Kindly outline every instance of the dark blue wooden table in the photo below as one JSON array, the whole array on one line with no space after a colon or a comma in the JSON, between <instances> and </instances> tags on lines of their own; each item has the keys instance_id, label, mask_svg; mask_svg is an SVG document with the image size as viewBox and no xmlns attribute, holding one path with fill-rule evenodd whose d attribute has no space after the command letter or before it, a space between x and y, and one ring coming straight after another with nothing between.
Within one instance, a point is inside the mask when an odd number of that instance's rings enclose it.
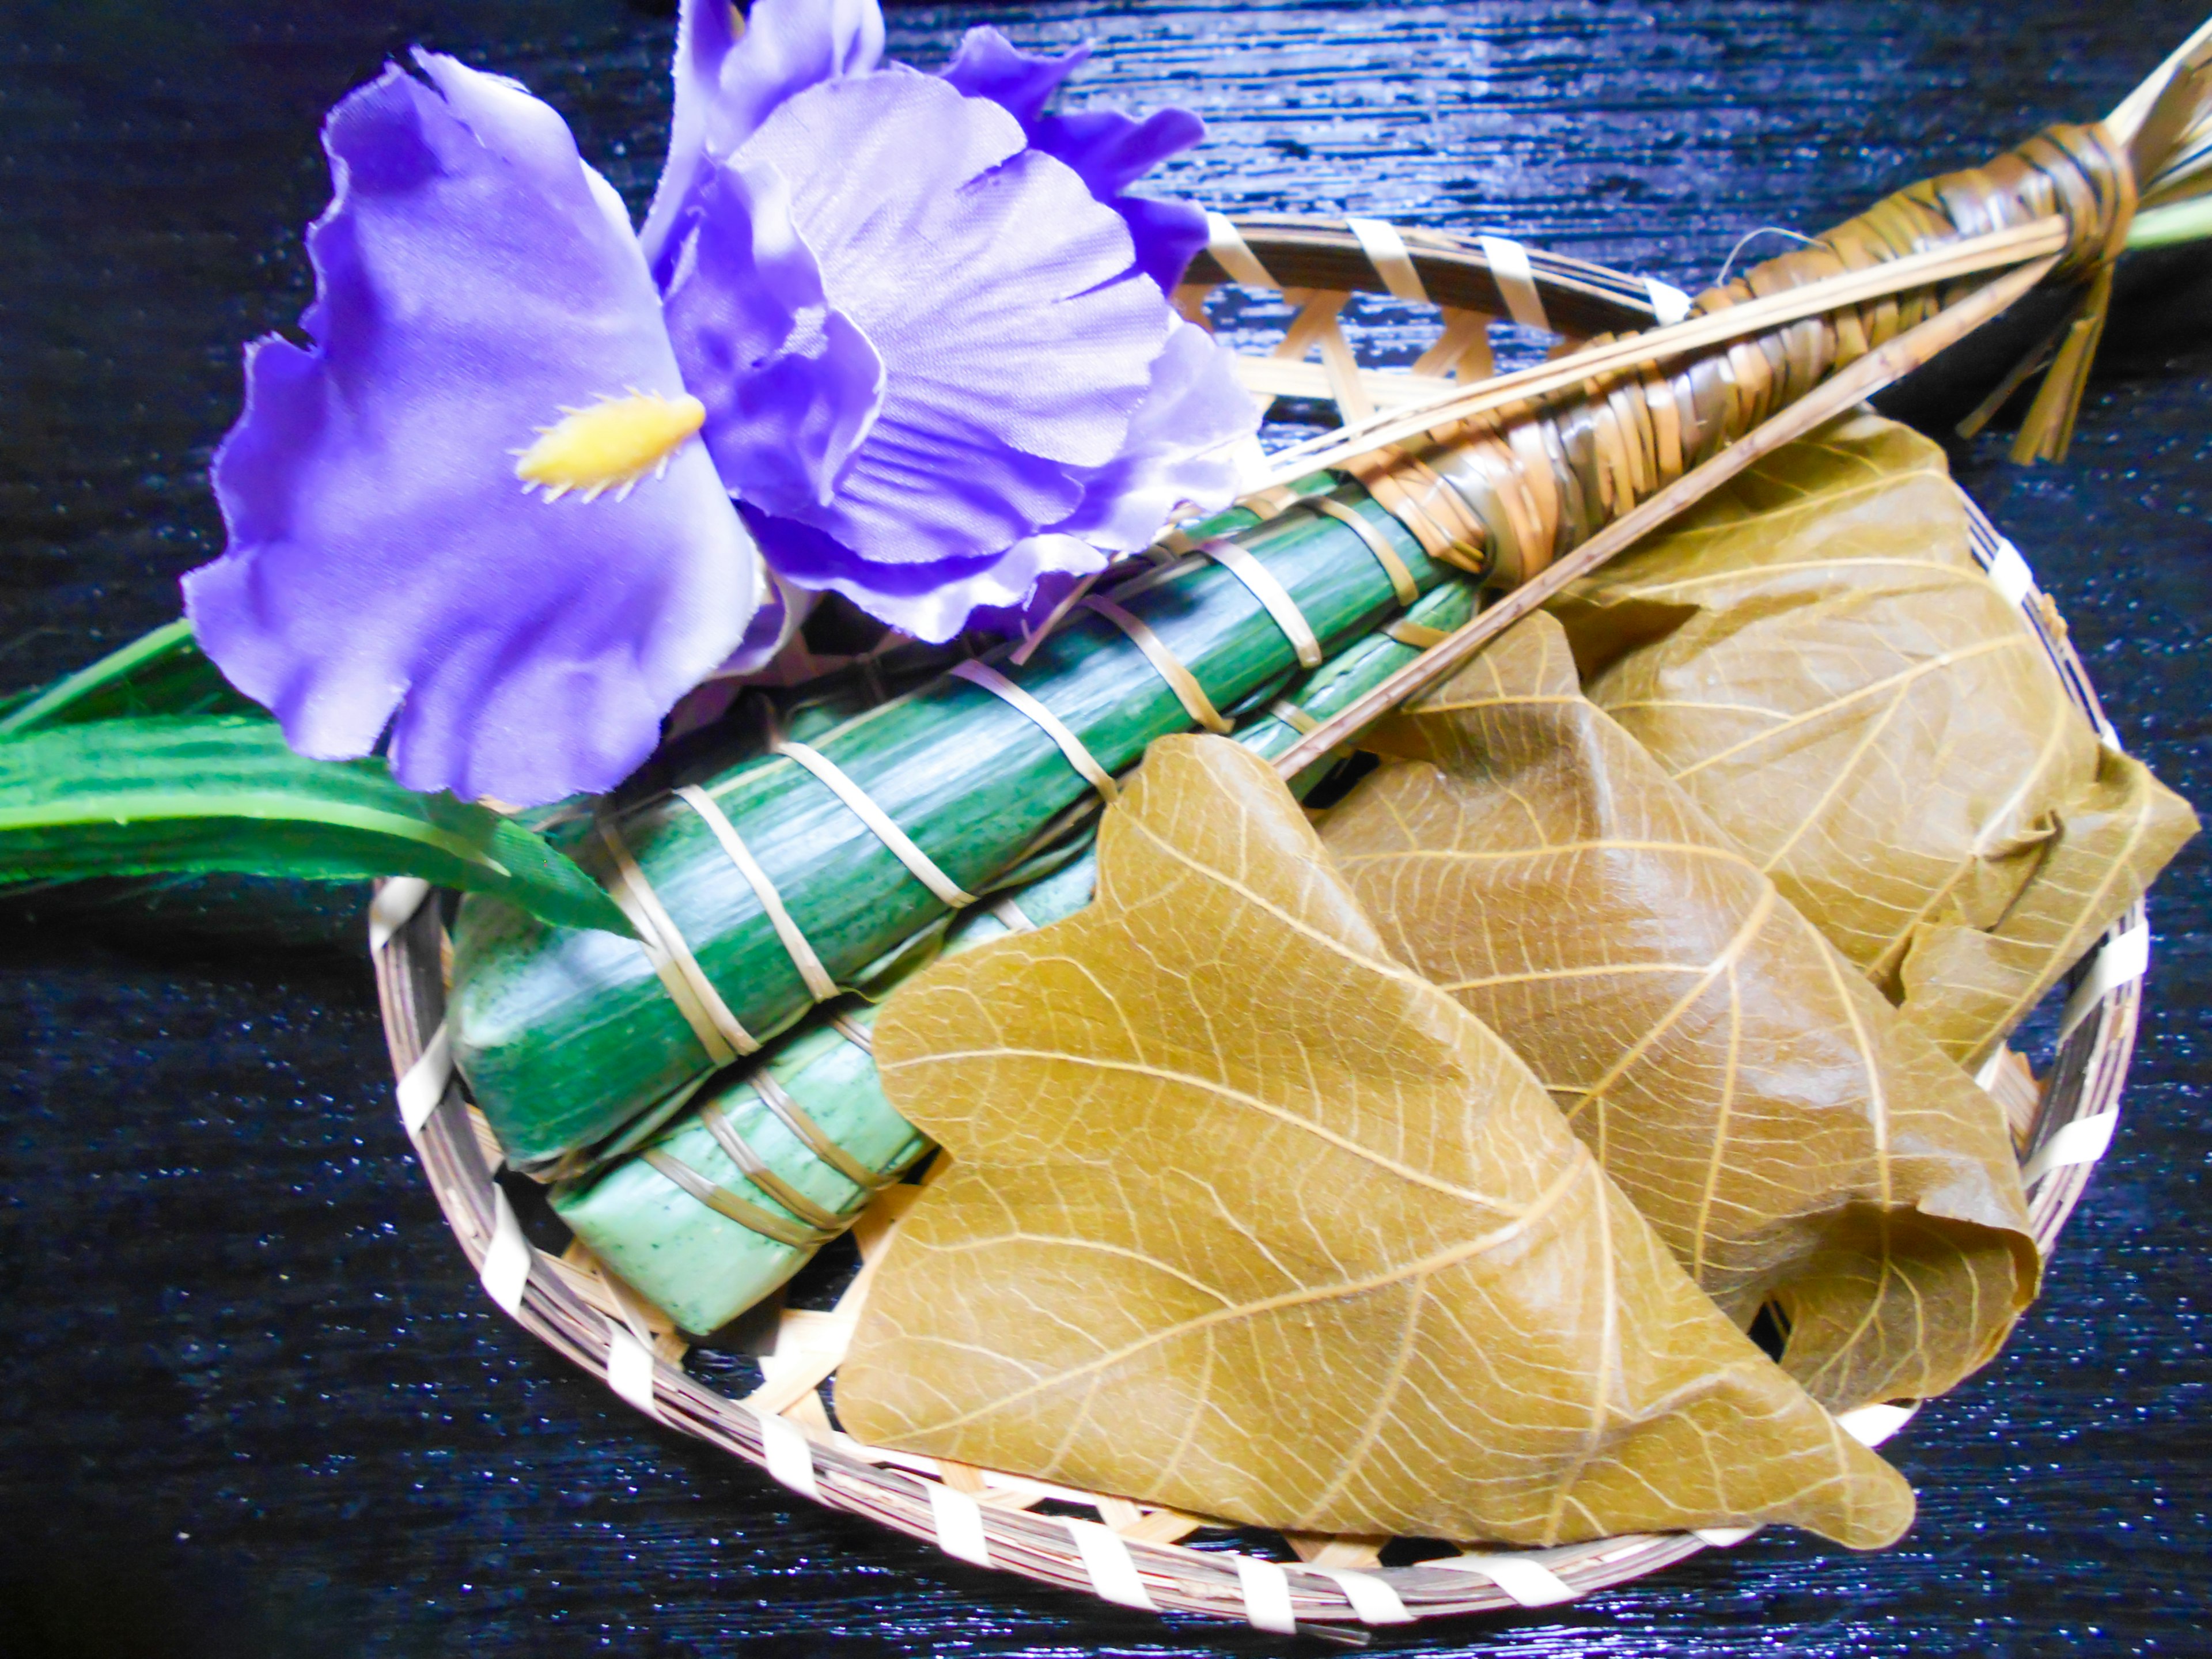
<instances>
[{"instance_id":1,"label":"dark blue wooden table","mask_svg":"<svg viewBox=\"0 0 2212 1659\"><path fill-rule=\"evenodd\" d=\"M150 908L0 905L0 1655L489 1655L1259 1653L1284 1644L1249 1631L1120 1613L973 1569L793 1499L762 1476L655 1430L523 1336L485 1302L411 1167L394 1113L358 922L359 894L179 894ZM1215 133L1172 182L1222 208L1364 212L1520 237L1699 287L1747 229L1824 227L1911 179L1986 157L2050 120L2100 115L2197 21L2203 0L1808 0L1200 7L1101 3L896 11L894 50L927 65L986 16L1028 45L1097 40L1077 102L1197 106ZM415 39L520 76L568 115L587 154L641 206L663 144L669 21L612 0L77 0L0 11L0 685L41 680L176 614L175 576L220 546L204 469L236 404L240 341L294 319L308 291L297 233L326 197L314 125L325 106ZM1377 1638L1384 1651L1519 1655L2183 1653L2212 1647L2206 1181L2212 870L2191 848L2158 890L2148 1012L2121 1133L2010 1352L1892 1444L1923 1505L1898 1549L1858 1559L1779 1531L1584 1605ZM2120 330L2065 465L2016 471L1993 436L1959 453L1961 473L2056 595L2125 739L2186 794L2211 802L2212 331L2199 291L2151 329Z\"/></svg>"}]
</instances>

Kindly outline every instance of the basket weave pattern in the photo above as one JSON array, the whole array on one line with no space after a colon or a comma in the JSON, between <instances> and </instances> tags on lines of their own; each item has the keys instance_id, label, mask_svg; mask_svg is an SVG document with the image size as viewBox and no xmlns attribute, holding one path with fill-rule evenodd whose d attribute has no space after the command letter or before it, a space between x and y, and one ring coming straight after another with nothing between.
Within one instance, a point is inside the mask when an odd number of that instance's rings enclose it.
<instances>
[{"instance_id":1,"label":"basket weave pattern","mask_svg":"<svg viewBox=\"0 0 2212 1659\"><path fill-rule=\"evenodd\" d=\"M1200 1612L1281 1632L1553 1604L1641 1577L1705 1548L1738 1543L1748 1531L1626 1535L1544 1551L1470 1552L1404 1568L1376 1565L1373 1540L1297 1539L1293 1563L1181 1546L1203 1518L966 1466L862 1446L834 1426L817 1391L842 1359L877 1261L918 1187L887 1189L853 1229L865 1265L833 1311L784 1310L760 1389L741 1401L714 1392L683 1370L681 1339L578 1246L558 1256L532 1247L495 1175L500 1153L456 1073L443 1027L450 946L427 884L402 878L382 883L370 909L370 940L402 1120L442 1210L492 1299L524 1327L660 1423L758 1464L793 1492L931 1541L956 1557L1133 1607ZM1281 280L1297 313L1281 346L1247 368L1255 390L1335 402L1346 420L1437 389L1449 373L1471 382L1488 374L1487 320L1503 316L1580 337L1671 320L1674 291L1489 237L1471 244L1377 224L1251 220L1215 242L1220 273L1255 287ZM2075 973L2054 1068L2039 1088L2020 1058L2002 1048L1979 1079L2006 1105L2021 1155L2035 1239L2048 1256L2111 1136L2135 1038L2148 934L2142 904L2124 915ZM1441 331L1411 374L1362 368L1340 324L1347 298L1359 289L1443 302ZM2033 627L2075 702L2112 740L2085 671L2017 552L1969 505L1976 556ZM1910 1419L1911 1406L1875 1406L1850 1414L1846 1426L1873 1444ZM1178 300L1194 311L1203 293L1187 289ZM1048 1500L1079 1514L1038 1512Z\"/></svg>"}]
</instances>

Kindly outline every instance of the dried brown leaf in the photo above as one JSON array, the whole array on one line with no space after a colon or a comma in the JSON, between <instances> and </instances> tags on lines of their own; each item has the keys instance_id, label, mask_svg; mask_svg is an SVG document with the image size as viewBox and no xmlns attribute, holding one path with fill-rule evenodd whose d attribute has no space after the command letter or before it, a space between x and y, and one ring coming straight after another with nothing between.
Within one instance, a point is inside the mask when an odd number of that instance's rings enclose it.
<instances>
[{"instance_id":1,"label":"dried brown leaf","mask_svg":"<svg viewBox=\"0 0 2212 1659\"><path fill-rule=\"evenodd\" d=\"M1910 1521L1910 1490L1759 1353L1694 1287L1587 1154L1505 1045L1433 987L1390 960L1289 794L1261 760L1218 738L1164 739L1102 825L1098 901L1070 921L942 963L897 994L876 1026L877 1054L892 1101L954 1153L886 1255L838 1384L840 1413L862 1439L1299 1533L1425 1534L1540 1546L1629 1530L1784 1520L1859 1547L1887 1543Z\"/></svg>"},{"instance_id":2,"label":"dried brown leaf","mask_svg":"<svg viewBox=\"0 0 2212 1659\"><path fill-rule=\"evenodd\" d=\"M2196 828L2189 805L2100 737L2071 702L2035 635L1972 558L1965 507L1936 446L1893 422L1858 415L1757 464L1671 528L1577 585L1560 605L1593 700L1614 715L1842 951L1956 1060L1978 1061L2136 897Z\"/></svg>"},{"instance_id":3,"label":"dried brown leaf","mask_svg":"<svg viewBox=\"0 0 2212 1659\"><path fill-rule=\"evenodd\" d=\"M1744 1325L1771 1298L1790 1322L1784 1367L1831 1409L1940 1393L1992 1358L2035 1287L2039 1261L2002 1109L1863 979L1618 725L1582 696L1559 623L1541 613L1520 623L1437 691L1370 736L1375 746L1404 759L1368 777L1329 817L1323 840L1388 946L1509 1042L1698 1285Z\"/></svg>"}]
</instances>

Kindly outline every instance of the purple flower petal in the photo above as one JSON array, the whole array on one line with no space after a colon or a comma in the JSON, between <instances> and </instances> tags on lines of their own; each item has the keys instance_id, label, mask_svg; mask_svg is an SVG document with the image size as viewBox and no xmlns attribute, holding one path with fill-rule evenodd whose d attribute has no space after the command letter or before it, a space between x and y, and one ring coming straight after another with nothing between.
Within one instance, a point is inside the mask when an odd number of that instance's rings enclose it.
<instances>
[{"instance_id":1,"label":"purple flower petal","mask_svg":"<svg viewBox=\"0 0 2212 1659\"><path fill-rule=\"evenodd\" d=\"M884 27L878 0L757 0L741 24L728 0L682 0L674 64L674 106L669 157L640 237L657 279L667 280L684 223L696 209L696 193L716 164L738 149L784 99L822 82L872 71L881 58Z\"/></svg>"},{"instance_id":2,"label":"purple flower petal","mask_svg":"<svg viewBox=\"0 0 2212 1659\"><path fill-rule=\"evenodd\" d=\"M740 151L743 165L770 164L789 184L792 220L817 262L829 304L863 330L884 366L884 398L873 428L849 459L831 502L789 512L872 563L926 563L992 555L1068 515L1083 500L1082 474L1117 457L1175 320L1156 287L1132 277L1127 232L1065 166L1024 150L1018 123L990 100L967 99L938 80L898 70L828 82L787 99ZM737 494L752 495L748 479L731 477Z\"/></svg>"},{"instance_id":3,"label":"purple flower petal","mask_svg":"<svg viewBox=\"0 0 2212 1659\"><path fill-rule=\"evenodd\" d=\"M790 647L820 599L820 594L797 586L763 568L764 597L735 651L711 676L681 697L664 721L662 738L664 745L720 720L731 709L747 686Z\"/></svg>"},{"instance_id":4,"label":"purple flower petal","mask_svg":"<svg viewBox=\"0 0 2212 1659\"><path fill-rule=\"evenodd\" d=\"M671 161L644 234L686 381L708 407L706 442L775 570L805 587L840 591L882 619L933 641L950 638L977 611L1012 617L1106 562L1106 550L1142 545L1176 506L1225 502L1237 483L1231 452L1255 426L1252 406L1202 333L1176 321L1163 297L1206 234L1198 210L1121 194L1145 171L1203 136L1197 118L1173 110L1141 122L1109 112L1048 118L1043 107L1087 51L1048 59L1019 52L994 30L972 30L942 81L878 64L883 32L872 0L761 0L742 39L719 5L687 0L680 26Z\"/></svg>"},{"instance_id":5,"label":"purple flower petal","mask_svg":"<svg viewBox=\"0 0 2212 1659\"><path fill-rule=\"evenodd\" d=\"M1024 599L1007 605L979 606L969 617L966 629L1011 639L1023 639L1052 617L1054 611L1072 599L1085 577L1049 570L1039 577Z\"/></svg>"},{"instance_id":6,"label":"purple flower petal","mask_svg":"<svg viewBox=\"0 0 2212 1659\"><path fill-rule=\"evenodd\" d=\"M1139 269L1167 293L1179 283L1192 258L1208 241L1205 211L1188 202L1127 196L1123 190L1159 161L1199 143L1206 132L1202 120L1191 112L1170 107L1155 112L1140 121L1119 112L1103 111L1047 118L1038 124L1034 147L1067 163L1086 181L1096 197L1121 215L1131 233Z\"/></svg>"},{"instance_id":7,"label":"purple flower petal","mask_svg":"<svg viewBox=\"0 0 2212 1659\"><path fill-rule=\"evenodd\" d=\"M1127 553L1148 544L1181 507L1211 514L1232 502L1242 483L1239 450L1256 431L1261 410L1235 375L1232 358L1200 327L1181 320L1155 366L1152 386L1132 420L1123 449L1111 463L1089 475L1082 504L1053 528L1104 549Z\"/></svg>"},{"instance_id":8,"label":"purple flower petal","mask_svg":"<svg viewBox=\"0 0 2212 1659\"><path fill-rule=\"evenodd\" d=\"M996 101L1019 121L1031 146L1068 164L1085 181L1097 199L1121 214L1132 234L1139 268L1166 293L1178 284L1191 259L1208 240L1204 212L1190 204L1127 196L1124 193L1154 167L1203 140L1206 127L1194 112L1170 106L1139 119L1110 110L1046 117L1042 108L1070 74L1090 56L1086 47L1052 58L1024 52L994 27L970 28L943 78L965 94Z\"/></svg>"},{"instance_id":9,"label":"purple flower petal","mask_svg":"<svg viewBox=\"0 0 2212 1659\"><path fill-rule=\"evenodd\" d=\"M1206 246L1210 234L1204 210L1192 204L1174 200L1122 195L1115 197L1110 204L1126 222L1137 252L1137 268L1169 293L1182 283L1193 258Z\"/></svg>"},{"instance_id":10,"label":"purple flower petal","mask_svg":"<svg viewBox=\"0 0 2212 1659\"><path fill-rule=\"evenodd\" d=\"M708 412L702 435L726 484L771 513L788 515L827 506L845 465L873 426L884 398L884 362L859 325L826 303L819 267L792 223L788 190L774 166L740 156L714 169L696 194L700 206L669 280L664 311L677 357Z\"/></svg>"},{"instance_id":11,"label":"purple flower petal","mask_svg":"<svg viewBox=\"0 0 2212 1659\"><path fill-rule=\"evenodd\" d=\"M217 453L213 479L231 536L223 556L185 577L186 605L200 643L240 689L273 708L295 749L320 759L366 754L390 721L393 769L408 787L533 804L612 786L651 752L662 714L737 646L753 608L755 556L702 444L683 441L628 495L543 501L520 493L514 456L543 428L599 397L680 399L684 392L644 262L615 192L582 163L559 116L513 84L424 53L434 92L395 68L339 104L324 130L336 195L308 235L319 295L303 319L312 349L270 337L248 350L246 409Z\"/></svg>"},{"instance_id":12,"label":"purple flower petal","mask_svg":"<svg viewBox=\"0 0 2212 1659\"><path fill-rule=\"evenodd\" d=\"M738 645L716 671L717 678L749 675L764 668L789 645L817 605L819 595L798 586L771 571L763 570L765 595Z\"/></svg>"},{"instance_id":13,"label":"purple flower petal","mask_svg":"<svg viewBox=\"0 0 2212 1659\"><path fill-rule=\"evenodd\" d=\"M1109 556L1082 540L1056 532L1029 536L995 553L921 563L889 564L866 560L811 525L764 514L740 503L746 523L777 572L803 586L836 591L891 626L930 643L943 643L962 632L976 611L1018 611L1030 602L1042 578L1090 574L1105 568Z\"/></svg>"},{"instance_id":14,"label":"purple flower petal","mask_svg":"<svg viewBox=\"0 0 2212 1659\"><path fill-rule=\"evenodd\" d=\"M942 78L964 95L990 99L1007 110L1029 134L1042 117L1044 106L1072 73L1090 58L1091 48L1085 44L1056 58L1024 52L995 27L978 27L968 29L954 58L941 73Z\"/></svg>"},{"instance_id":15,"label":"purple flower petal","mask_svg":"<svg viewBox=\"0 0 2212 1659\"><path fill-rule=\"evenodd\" d=\"M1180 321L1154 368L1152 386L1130 423L1122 450L1111 462L1088 473L1083 500L1067 519L996 554L922 564L888 565L866 560L811 525L768 515L741 503L740 512L775 569L803 586L838 591L873 615L919 638L940 644L969 627L1015 635L1035 624L1079 578L1103 570L1114 555L1147 545L1178 507L1212 513L1231 504L1242 484L1237 451L1257 428L1259 409L1235 376L1232 361L1201 328Z\"/></svg>"},{"instance_id":16,"label":"purple flower petal","mask_svg":"<svg viewBox=\"0 0 2212 1659\"><path fill-rule=\"evenodd\" d=\"M1206 131L1203 120L1191 111L1169 106L1139 119L1113 110L1089 111L1047 117L1038 121L1035 145L1069 164L1103 201L1115 198L1158 164L1201 142Z\"/></svg>"}]
</instances>

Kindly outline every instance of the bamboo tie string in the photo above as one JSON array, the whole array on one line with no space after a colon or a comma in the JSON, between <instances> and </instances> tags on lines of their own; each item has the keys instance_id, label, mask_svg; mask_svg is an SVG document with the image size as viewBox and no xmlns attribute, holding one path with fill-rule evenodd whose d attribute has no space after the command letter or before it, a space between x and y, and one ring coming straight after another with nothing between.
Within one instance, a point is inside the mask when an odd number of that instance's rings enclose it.
<instances>
[{"instance_id":1,"label":"bamboo tie string","mask_svg":"<svg viewBox=\"0 0 2212 1659\"><path fill-rule=\"evenodd\" d=\"M701 1107L698 1119L714 1141L748 1180L799 1218L821 1231L833 1233L843 1230L843 1218L811 1200L777 1175L714 1102Z\"/></svg>"},{"instance_id":2,"label":"bamboo tie string","mask_svg":"<svg viewBox=\"0 0 2212 1659\"><path fill-rule=\"evenodd\" d=\"M1397 228L1387 222L1370 218L1348 217L1345 224L1353 234L1389 292L1399 298L1419 303L1430 303L1430 296Z\"/></svg>"},{"instance_id":3,"label":"bamboo tie string","mask_svg":"<svg viewBox=\"0 0 2212 1659\"><path fill-rule=\"evenodd\" d=\"M705 974L609 814L600 813L595 829L611 857L617 879L611 894L635 927L653 967L712 1063L719 1067L759 1050L760 1043L746 1030Z\"/></svg>"},{"instance_id":4,"label":"bamboo tie string","mask_svg":"<svg viewBox=\"0 0 2212 1659\"><path fill-rule=\"evenodd\" d=\"M956 665L950 674L989 693L1030 720L1058 748L1074 770L1097 792L1104 804L1110 805L1118 799L1118 787L1111 774L1100 763L1077 734L1032 695L985 663L972 659Z\"/></svg>"},{"instance_id":5,"label":"bamboo tie string","mask_svg":"<svg viewBox=\"0 0 2212 1659\"><path fill-rule=\"evenodd\" d=\"M778 890L720 807L705 790L689 784L674 791L676 797L684 801L702 820L753 891L814 1001L827 1001L838 995L840 990L784 903Z\"/></svg>"},{"instance_id":6,"label":"bamboo tie string","mask_svg":"<svg viewBox=\"0 0 2212 1659\"><path fill-rule=\"evenodd\" d=\"M1638 498L1635 474L1618 415L1609 398L1594 388L1585 400L1596 441L1599 460L1598 475L1601 503L1610 516L1619 517L1634 506Z\"/></svg>"},{"instance_id":7,"label":"bamboo tie string","mask_svg":"<svg viewBox=\"0 0 2212 1659\"><path fill-rule=\"evenodd\" d=\"M998 896L989 906L989 912L1012 933L1024 933L1038 931L1038 924L1026 915L1011 893Z\"/></svg>"},{"instance_id":8,"label":"bamboo tie string","mask_svg":"<svg viewBox=\"0 0 2212 1659\"><path fill-rule=\"evenodd\" d=\"M1558 538L1554 520L1559 498L1549 449L1540 441L1504 441L1493 432L1479 428L1459 442L1439 452L1434 459L1454 496L1472 521L1482 527L1479 543L1490 551L1480 571L1486 579L1515 586L1547 563Z\"/></svg>"},{"instance_id":9,"label":"bamboo tie string","mask_svg":"<svg viewBox=\"0 0 2212 1659\"><path fill-rule=\"evenodd\" d=\"M1086 574L1069 589L1037 624L1017 645L1008 659L1014 666L1024 666L1105 572L1102 571ZM1158 544L1144 550L1144 557L1153 558L1158 550Z\"/></svg>"},{"instance_id":10,"label":"bamboo tie string","mask_svg":"<svg viewBox=\"0 0 2212 1659\"><path fill-rule=\"evenodd\" d=\"M1287 485L1277 484L1247 493L1238 498L1237 505L1249 512L1263 522L1279 516L1292 507L1302 504L1303 498ZM1172 544L1182 553L1186 555L1198 551L1198 544L1186 535Z\"/></svg>"},{"instance_id":11,"label":"bamboo tie string","mask_svg":"<svg viewBox=\"0 0 2212 1659\"><path fill-rule=\"evenodd\" d=\"M1194 674L1146 623L1105 596L1094 594L1085 597L1082 605L1112 624L1141 651L1196 724L1216 735L1227 735L1234 727L1222 717Z\"/></svg>"},{"instance_id":12,"label":"bamboo tie string","mask_svg":"<svg viewBox=\"0 0 2212 1659\"><path fill-rule=\"evenodd\" d=\"M1655 426L1639 383L1633 376L1622 378L1607 389L1605 400L1612 413L1626 453L1632 487L1639 499L1655 489L1657 465Z\"/></svg>"},{"instance_id":13,"label":"bamboo tie string","mask_svg":"<svg viewBox=\"0 0 2212 1659\"><path fill-rule=\"evenodd\" d=\"M1419 495L1411 496L1423 514L1438 526L1449 540L1441 557L1466 569L1481 566L1488 531L1483 521L1467 508L1461 495L1415 451L1399 451L1388 475L1395 486L1409 490L1414 482L1420 486Z\"/></svg>"},{"instance_id":14,"label":"bamboo tie string","mask_svg":"<svg viewBox=\"0 0 2212 1659\"><path fill-rule=\"evenodd\" d=\"M1557 453L1556 437L1548 428L1522 420L1508 428L1505 447L1516 465L1514 480L1525 490L1535 529L1531 540L1516 550L1522 569L1530 571L1547 566L1561 550L1563 495L1559 474L1565 470L1563 455Z\"/></svg>"},{"instance_id":15,"label":"bamboo tie string","mask_svg":"<svg viewBox=\"0 0 2212 1659\"><path fill-rule=\"evenodd\" d=\"M1344 467L1366 488L1370 496L1412 533L1431 558L1478 574L1483 572L1486 540L1480 521L1466 513L1455 492L1425 464L1395 445L1346 461ZM1417 493L1402 475L1408 475L1421 486Z\"/></svg>"},{"instance_id":16,"label":"bamboo tie string","mask_svg":"<svg viewBox=\"0 0 2212 1659\"><path fill-rule=\"evenodd\" d=\"M793 740L781 740L775 745L775 752L793 760L831 790L924 886L949 908L960 908L975 902L975 896L958 886L858 785L831 761L805 744Z\"/></svg>"},{"instance_id":17,"label":"bamboo tie string","mask_svg":"<svg viewBox=\"0 0 2212 1659\"><path fill-rule=\"evenodd\" d=\"M1557 332L1548 316L1534 280L1527 247L1517 241L1499 236L1484 235L1478 239L1480 247L1489 264L1512 322L1543 332Z\"/></svg>"},{"instance_id":18,"label":"bamboo tie string","mask_svg":"<svg viewBox=\"0 0 2212 1659\"><path fill-rule=\"evenodd\" d=\"M1684 446L1681 420L1676 408L1671 381L1648 365L1639 370L1639 380L1652 421L1659 479L1662 485L1673 482L1684 470Z\"/></svg>"},{"instance_id":19,"label":"bamboo tie string","mask_svg":"<svg viewBox=\"0 0 2212 1659\"><path fill-rule=\"evenodd\" d=\"M779 1215L714 1182L689 1164L657 1147L647 1148L641 1155L646 1164L700 1204L756 1233L797 1249L812 1250L836 1235Z\"/></svg>"},{"instance_id":20,"label":"bamboo tie string","mask_svg":"<svg viewBox=\"0 0 2212 1659\"><path fill-rule=\"evenodd\" d=\"M896 1181L860 1163L835 1139L765 1068L756 1071L748 1079L767 1109L823 1163L828 1164L864 1192L873 1192Z\"/></svg>"},{"instance_id":21,"label":"bamboo tie string","mask_svg":"<svg viewBox=\"0 0 2212 1659\"><path fill-rule=\"evenodd\" d=\"M1227 538L1217 538L1201 545L1200 551L1233 574L1266 610L1292 647L1299 665L1308 671L1320 666L1323 653L1314 629L1287 590L1249 551Z\"/></svg>"},{"instance_id":22,"label":"bamboo tie string","mask_svg":"<svg viewBox=\"0 0 2212 1659\"><path fill-rule=\"evenodd\" d=\"M1390 581L1400 605L1411 605L1419 599L1421 591L1402 557L1382 534L1355 510L1328 495L1308 498L1299 505L1334 520L1352 530L1377 560Z\"/></svg>"},{"instance_id":23,"label":"bamboo tie string","mask_svg":"<svg viewBox=\"0 0 2212 1659\"><path fill-rule=\"evenodd\" d=\"M1266 714L1282 722L1301 736L1320 728L1321 721L1305 708L1287 697L1278 697L1267 705ZM1347 758L1354 750L1347 743L1332 750L1326 758L1333 762Z\"/></svg>"},{"instance_id":24,"label":"bamboo tie string","mask_svg":"<svg viewBox=\"0 0 2212 1659\"><path fill-rule=\"evenodd\" d=\"M1382 630L1393 641L1419 650L1426 650L1438 644L1449 636L1449 631L1401 618Z\"/></svg>"}]
</instances>

